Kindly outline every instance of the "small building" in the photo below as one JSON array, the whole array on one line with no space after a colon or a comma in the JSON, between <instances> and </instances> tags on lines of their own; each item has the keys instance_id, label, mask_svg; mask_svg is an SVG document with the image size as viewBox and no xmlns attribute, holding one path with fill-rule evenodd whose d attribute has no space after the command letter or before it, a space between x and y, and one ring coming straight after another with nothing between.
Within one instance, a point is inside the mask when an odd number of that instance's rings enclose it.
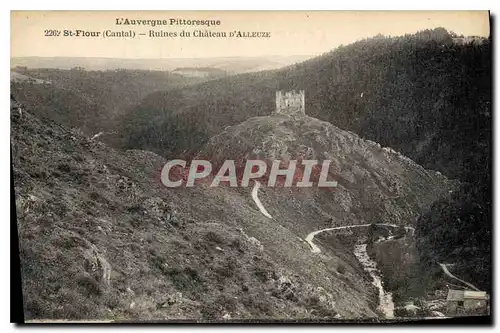
<instances>
[{"instance_id":1,"label":"small building","mask_svg":"<svg viewBox=\"0 0 500 333\"><path fill-rule=\"evenodd\" d=\"M305 91L301 90L297 92L293 90L288 92L276 91L276 105L275 114L291 115L305 115Z\"/></svg>"},{"instance_id":2,"label":"small building","mask_svg":"<svg viewBox=\"0 0 500 333\"><path fill-rule=\"evenodd\" d=\"M489 295L484 291L455 290L448 290L447 300L446 298L447 303L446 307L447 309L447 313L451 315L459 315L484 314L488 314L489 310Z\"/></svg>"}]
</instances>

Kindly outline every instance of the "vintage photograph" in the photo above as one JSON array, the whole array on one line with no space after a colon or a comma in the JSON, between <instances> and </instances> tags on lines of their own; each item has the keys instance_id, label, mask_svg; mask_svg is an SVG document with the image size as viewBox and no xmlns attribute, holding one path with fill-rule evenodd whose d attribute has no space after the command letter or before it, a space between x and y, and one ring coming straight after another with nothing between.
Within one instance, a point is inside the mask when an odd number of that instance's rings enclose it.
<instances>
[{"instance_id":1,"label":"vintage photograph","mask_svg":"<svg viewBox=\"0 0 500 333\"><path fill-rule=\"evenodd\" d=\"M15 206L10 227L17 233L18 246L11 246L11 259L19 262L19 279L13 279L25 323L373 323L491 323L492 275L492 44L489 11L11 11L10 97L12 189Z\"/></svg>"}]
</instances>

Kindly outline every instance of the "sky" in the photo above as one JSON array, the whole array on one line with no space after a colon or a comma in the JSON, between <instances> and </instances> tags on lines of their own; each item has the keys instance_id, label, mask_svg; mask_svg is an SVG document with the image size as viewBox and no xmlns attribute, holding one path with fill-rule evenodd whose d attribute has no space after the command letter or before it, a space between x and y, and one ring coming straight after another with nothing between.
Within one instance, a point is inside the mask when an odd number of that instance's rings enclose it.
<instances>
[{"instance_id":1,"label":"sky","mask_svg":"<svg viewBox=\"0 0 500 333\"><path fill-rule=\"evenodd\" d=\"M485 11L266 11L248 11L242 12L226 11L75 11L11 11L11 57L35 56L46 57L93 57L150 59L167 58L198 58L243 56L247 57L277 55L317 55L331 50L342 44L346 45L360 39L374 36L380 33L386 36L397 36L430 28L443 27L458 34L489 37L489 13ZM197 20L220 20L221 25L212 27L175 26L169 25L152 27L115 25L116 18L122 18L146 20L167 20L174 18ZM219 38L179 37L181 30L193 32L197 30L228 33L235 30L245 32L269 32L271 37L261 38ZM95 38L90 37L62 36L64 30L75 31L78 29L88 31L100 32L102 36ZM108 30L113 31L133 31L137 34L135 38L112 37L102 38L103 33ZM177 32L177 37L159 38L148 37L149 30L171 32ZM45 36L45 30L57 30L62 33L57 37ZM147 36L138 36L143 32Z\"/></svg>"}]
</instances>

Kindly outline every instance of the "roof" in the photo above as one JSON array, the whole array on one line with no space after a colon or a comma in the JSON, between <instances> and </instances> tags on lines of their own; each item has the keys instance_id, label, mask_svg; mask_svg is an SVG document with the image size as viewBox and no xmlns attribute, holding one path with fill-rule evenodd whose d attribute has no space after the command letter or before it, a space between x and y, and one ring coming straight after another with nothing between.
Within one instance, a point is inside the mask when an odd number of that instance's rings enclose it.
<instances>
[{"instance_id":1,"label":"roof","mask_svg":"<svg viewBox=\"0 0 500 333\"><path fill-rule=\"evenodd\" d=\"M486 292L482 291L477 291L457 290L453 290L449 289L447 297L447 301L461 301L469 299L484 300L488 299L488 296Z\"/></svg>"},{"instance_id":2,"label":"roof","mask_svg":"<svg viewBox=\"0 0 500 333\"><path fill-rule=\"evenodd\" d=\"M465 291L464 294L464 298L469 299L487 299L488 297L486 292L482 291Z\"/></svg>"}]
</instances>

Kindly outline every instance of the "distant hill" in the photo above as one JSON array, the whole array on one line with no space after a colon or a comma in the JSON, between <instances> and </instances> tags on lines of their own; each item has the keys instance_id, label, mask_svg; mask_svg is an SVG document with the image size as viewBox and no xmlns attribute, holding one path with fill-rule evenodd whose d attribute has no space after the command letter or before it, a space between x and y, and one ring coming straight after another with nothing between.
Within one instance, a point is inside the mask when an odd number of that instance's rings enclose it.
<instances>
[{"instance_id":1,"label":"distant hill","mask_svg":"<svg viewBox=\"0 0 500 333\"><path fill-rule=\"evenodd\" d=\"M269 115L275 107L275 90L305 89L306 93L306 114L328 121L343 129L350 130L366 138L398 150L426 167L438 170L452 177L466 177L464 170L477 170L477 163L465 155L487 149L491 122L491 79L490 44L488 40L463 45L453 42L452 36L444 29L425 30L416 34L392 38L380 36L340 47L324 55L281 69L233 76L185 88L150 94L122 118L124 145L128 147L152 149L161 154L175 154L185 151L196 152L210 136L219 132L226 126L236 124L250 117ZM192 133L197 139L187 140L181 133Z\"/></svg>"},{"instance_id":2,"label":"distant hill","mask_svg":"<svg viewBox=\"0 0 500 333\"><path fill-rule=\"evenodd\" d=\"M113 128L112 122L114 117L137 103L151 92L167 90L205 81L210 78L187 77L162 71L130 70L87 71L82 68L74 68L69 70L49 68L39 69L30 69L23 67L16 67L11 72L11 91L18 101L38 114L70 127L79 127L88 134L101 130Z\"/></svg>"},{"instance_id":3,"label":"distant hill","mask_svg":"<svg viewBox=\"0 0 500 333\"><path fill-rule=\"evenodd\" d=\"M11 58L11 68L18 66L32 68L48 68L71 69L77 67L81 67L87 70L103 70L126 69L171 71L180 67L208 67L220 69L232 74L252 72L278 68L282 67L311 58L313 55L298 55L294 56L272 56L250 57L227 57L205 58L181 58L159 59L131 59L109 58L59 57L15 57Z\"/></svg>"},{"instance_id":4,"label":"distant hill","mask_svg":"<svg viewBox=\"0 0 500 333\"><path fill-rule=\"evenodd\" d=\"M218 78L222 77L227 76L227 72L223 70L215 68L209 67L180 67L173 70L172 73L177 74L188 77L193 77L214 78Z\"/></svg>"}]
</instances>

